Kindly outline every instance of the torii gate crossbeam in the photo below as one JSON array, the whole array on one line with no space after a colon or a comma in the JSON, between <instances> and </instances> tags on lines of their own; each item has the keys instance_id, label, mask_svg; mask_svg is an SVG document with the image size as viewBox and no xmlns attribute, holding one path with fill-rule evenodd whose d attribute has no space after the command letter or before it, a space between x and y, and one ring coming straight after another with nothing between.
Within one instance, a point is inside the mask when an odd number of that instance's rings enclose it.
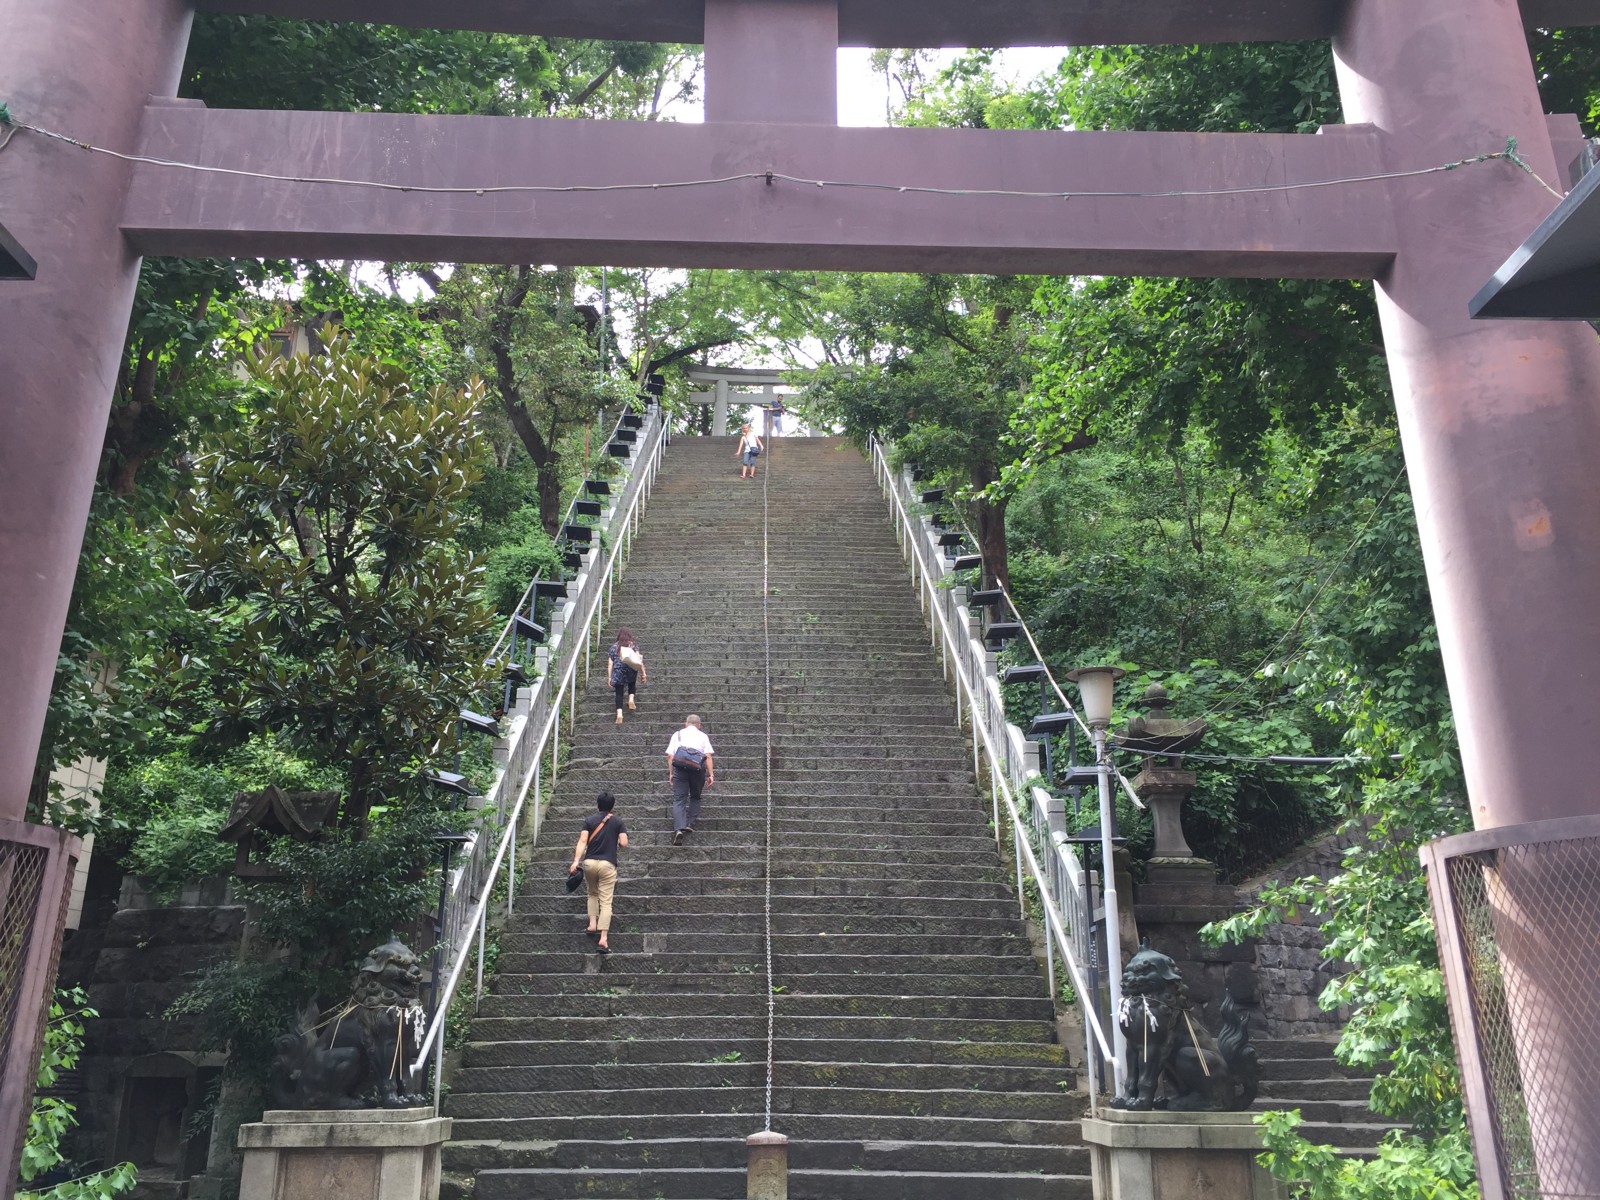
<instances>
[{"instance_id":1,"label":"torii gate crossbeam","mask_svg":"<svg viewBox=\"0 0 1600 1200\"><path fill-rule=\"evenodd\" d=\"M967 272L1372 277L1390 262L1398 245L1387 192L1382 183L1198 198L994 196L993 192L1172 192L1311 182L1372 175L1384 170L1381 141L1373 130L1338 127L1320 135L1070 133L918 129L855 129L803 124L679 124L373 114L210 111L202 106L168 103L147 109L139 146L146 156L277 175L374 179L398 185L595 186L721 178L773 170L789 176L880 183L890 190L834 189L786 180L745 179L678 190L437 196L211 175L149 165L135 167L122 225L135 249L148 254L195 256L269 255L410 260ZM901 193L895 185L992 193L962 196Z\"/></svg>"},{"instance_id":2,"label":"torii gate crossbeam","mask_svg":"<svg viewBox=\"0 0 1600 1200\"><path fill-rule=\"evenodd\" d=\"M27 793L142 251L199 254L298 254L862 268L1373 276L1476 824L1495 828L1600 811L1583 748L1600 741L1591 680L1600 674L1600 349L1587 327L1469 321L1466 302L1555 203L1535 181L1503 162L1455 172L1290 193L1068 200L859 191L747 180L689 193L423 195L204 174L130 163L20 133L0 157L0 215L38 259L38 280L0 287L0 852ZM452 0L200 0L220 10L581 36L704 42L707 123L700 129L362 115L227 113L173 102L192 12L191 0L0 0L0 94L19 118L107 148L269 173L478 188L500 184L675 181L769 171L810 178L961 189L1207 191L1426 169L1500 148L1511 135L1535 173L1564 188L1567 155L1557 157L1524 45L1525 24L1600 24L1593 0L1370 0ZM1331 37L1348 126L1310 138L836 129L834 63L837 46L1257 40ZM1595 1060L1595 1025L1562 1020L1548 1005L1523 1022L1541 1054L1577 1064ZM0 1088L0 1129L22 1111L32 1080L31 1032L11 1020ZM1543 1185L1568 1194L1600 1192L1600 1140L1583 1134ZM1528 1091L1542 1114L1600 1112L1600 1071ZM1600 958L1600 894L1587 909L1551 915L1551 936L1578 939ZM1549 908L1523 895L1532 922Z\"/></svg>"}]
</instances>

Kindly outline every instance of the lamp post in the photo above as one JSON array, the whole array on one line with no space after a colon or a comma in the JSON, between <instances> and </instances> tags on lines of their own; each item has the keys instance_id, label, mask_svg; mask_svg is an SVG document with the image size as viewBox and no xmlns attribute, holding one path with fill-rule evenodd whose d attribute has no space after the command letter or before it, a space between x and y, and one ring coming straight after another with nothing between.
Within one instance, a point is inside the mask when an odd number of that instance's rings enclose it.
<instances>
[{"instance_id":1,"label":"lamp post","mask_svg":"<svg viewBox=\"0 0 1600 1200\"><path fill-rule=\"evenodd\" d=\"M1110 996L1114 1094L1119 1096L1125 1093L1126 1044L1118 1019L1121 1001L1120 917L1113 856L1115 826L1107 732L1112 712L1115 681L1127 673L1120 668L1097 666L1076 669L1067 673L1067 678L1078 685L1085 719L1092 732L1100 811L1101 883L1105 920L1106 969Z\"/></svg>"}]
</instances>

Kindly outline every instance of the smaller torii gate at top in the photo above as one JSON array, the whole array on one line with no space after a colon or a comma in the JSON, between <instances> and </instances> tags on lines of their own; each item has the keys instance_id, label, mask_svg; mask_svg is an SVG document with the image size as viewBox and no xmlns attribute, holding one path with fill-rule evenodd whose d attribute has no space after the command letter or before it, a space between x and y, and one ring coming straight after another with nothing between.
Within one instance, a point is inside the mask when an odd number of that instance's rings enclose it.
<instances>
[{"instance_id":1,"label":"smaller torii gate at top","mask_svg":"<svg viewBox=\"0 0 1600 1200\"><path fill-rule=\"evenodd\" d=\"M784 385L786 372L749 368L692 366L685 371L689 383L699 385L712 384L712 391L697 391L690 396L695 403L712 405L712 436L728 435L731 406L738 400L769 405L776 399L776 389ZM736 389L761 388L759 396L737 396ZM770 436L771 429L769 408L768 418L760 432L763 437Z\"/></svg>"},{"instance_id":2,"label":"smaller torii gate at top","mask_svg":"<svg viewBox=\"0 0 1600 1200\"><path fill-rule=\"evenodd\" d=\"M454 0L198 0L207 10L705 45L706 123L691 125L381 114L214 111L174 98L195 0L0 0L0 97L22 124L0 157L0 217L39 263L36 282L0 283L0 823L0 848L40 837L20 826L141 255L318 257L872 270L1375 278L1421 537L1477 825L1488 829L1600 811L1585 748L1600 742L1600 468L1600 350L1587 327L1469 321L1466 302L1555 203L1534 178L1503 160L1445 173L1436 168L1503 148L1512 136L1531 171L1561 189L1580 146L1576 122L1542 114L1523 27L1600 24L1597 0L1394 0ZM1199 42L1331 38L1347 122L1312 136L841 128L835 123L836 47ZM12 996L0 1120L14 1122L32 1077L28 1024L45 981L35 974ZM1596 1031L1544 1006L1519 1036L1561 1060L1593 1062ZM1600 1070L1544 1088L1533 1102L1586 1116L1600 1109ZM1550 1189L1600 1192L1600 1141L1585 1132ZM1575 911L1527 919L1557 921L1600 956L1600 887ZM7 894L0 921L56 903L46 883L29 899Z\"/></svg>"}]
</instances>

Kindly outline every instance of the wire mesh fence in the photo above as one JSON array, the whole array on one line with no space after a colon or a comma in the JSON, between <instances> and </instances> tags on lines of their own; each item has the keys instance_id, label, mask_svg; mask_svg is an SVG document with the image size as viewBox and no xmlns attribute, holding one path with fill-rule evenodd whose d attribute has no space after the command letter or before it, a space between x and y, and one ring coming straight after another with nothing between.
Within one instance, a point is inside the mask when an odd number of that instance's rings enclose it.
<instances>
[{"instance_id":1,"label":"wire mesh fence","mask_svg":"<svg viewBox=\"0 0 1600 1200\"><path fill-rule=\"evenodd\" d=\"M0 1041L0 1078L6 1077L13 1056L25 1050L26 1038L19 1037L16 1022L26 1008L24 988L27 982L24 967L29 954L49 855L46 847L0 841L0 1010L4 1015L3 1037Z\"/></svg>"},{"instance_id":2,"label":"wire mesh fence","mask_svg":"<svg viewBox=\"0 0 1600 1200\"><path fill-rule=\"evenodd\" d=\"M1600 1140L1594 1124L1600 1101L1600 819L1586 818L1470 834L1436 843L1425 851L1474 1141L1485 1200L1565 1200L1600 1196ZM1576 833L1575 821L1592 826L1581 836L1519 840L1519 832L1557 826Z\"/></svg>"}]
</instances>

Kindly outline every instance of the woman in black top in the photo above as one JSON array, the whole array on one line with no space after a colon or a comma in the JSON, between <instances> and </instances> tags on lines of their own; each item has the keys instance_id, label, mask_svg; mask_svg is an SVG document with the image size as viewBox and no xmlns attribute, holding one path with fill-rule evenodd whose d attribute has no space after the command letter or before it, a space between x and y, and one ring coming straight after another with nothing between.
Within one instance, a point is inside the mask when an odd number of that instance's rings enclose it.
<instances>
[{"instance_id":1,"label":"woman in black top","mask_svg":"<svg viewBox=\"0 0 1600 1200\"><path fill-rule=\"evenodd\" d=\"M614 689L616 710L616 724L621 725L624 719L623 711L625 700L627 709L636 710L635 697L638 682L642 679L647 682L647 673L637 641L627 627L619 627L615 643L607 649L610 666L609 680ZM637 667L624 659L624 650L632 652L627 656L637 658Z\"/></svg>"},{"instance_id":2,"label":"woman in black top","mask_svg":"<svg viewBox=\"0 0 1600 1200\"><path fill-rule=\"evenodd\" d=\"M587 888L588 926L585 934L598 940L598 953L609 954L608 931L611 923L613 895L617 877L618 851L628 846L627 830L621 818L614 814L615 798L610 792L602 792L597 797L597 812L586 818L575 847L572 870L582 867Z\"/></svg>"}]
</instances>

